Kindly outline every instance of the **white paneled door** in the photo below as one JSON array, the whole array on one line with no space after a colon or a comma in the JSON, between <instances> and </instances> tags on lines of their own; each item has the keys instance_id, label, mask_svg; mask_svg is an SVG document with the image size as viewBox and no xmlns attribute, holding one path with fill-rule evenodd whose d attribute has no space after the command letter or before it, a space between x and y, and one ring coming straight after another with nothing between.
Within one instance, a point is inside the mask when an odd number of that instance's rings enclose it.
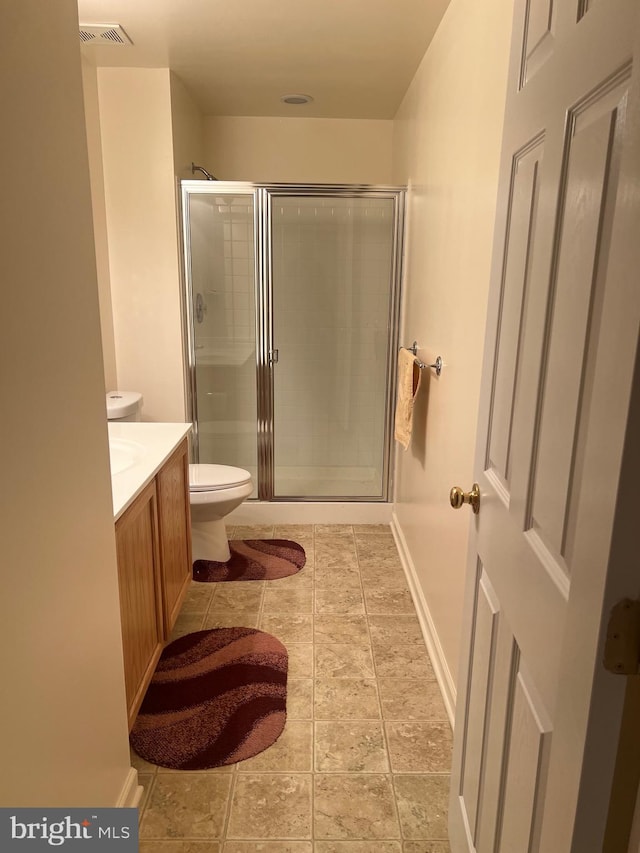
<instances>
[{"instance_id":1,"label":"white paneled door","mask_svg":"<svg viewBox=\"0 0 640 853\"><path fill-rule=\"evenodd\" d=\"M608 840L606 825L627 678L609 673L601 663L609 609L620 599L637 597L640 589L635 498L640 437L640 383L636 361L640 312L640 53L637 0L516 0L476 462L473 478L480 484L480 512L474 517L465 608L466 657L459 679L450 814L450 834L453 853L596 853L628 850ZM632 809L617 811L619 824Z\"/></svg>"}]
</instances>

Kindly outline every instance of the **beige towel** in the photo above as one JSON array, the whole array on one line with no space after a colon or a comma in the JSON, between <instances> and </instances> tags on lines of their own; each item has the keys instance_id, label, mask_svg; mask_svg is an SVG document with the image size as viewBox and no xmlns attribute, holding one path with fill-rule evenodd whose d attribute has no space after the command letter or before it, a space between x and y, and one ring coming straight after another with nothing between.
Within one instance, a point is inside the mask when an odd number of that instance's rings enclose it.
<instances>
[{"instance_id":1,"label":"beige towel","mask_svg":"<svg viewBox=\"0 0 640 853\"><path fill-rule=\"evenodd\" d=\"M398 372L397 397L395 419L395 439L407 450L411 440L414 401L420 384L421 376L421 370L415 362L415 356L408 349L400 348L398 359Z\"/></svg>"}]
</instances>

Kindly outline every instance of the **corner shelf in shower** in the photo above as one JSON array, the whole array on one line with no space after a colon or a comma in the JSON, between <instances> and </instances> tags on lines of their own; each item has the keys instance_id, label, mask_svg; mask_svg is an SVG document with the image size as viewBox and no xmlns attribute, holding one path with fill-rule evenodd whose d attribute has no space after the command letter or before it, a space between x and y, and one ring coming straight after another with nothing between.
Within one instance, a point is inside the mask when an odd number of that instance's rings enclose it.
<instances>
[{"instance_id":1,"label":"corner shelf in shower","mask_svg":"<svg viewBox=\"0 0 640 853\"><path fill-rule=\"evenodd\" d=\"M216 365L241 366L255 356L255 344L251 341L226 341L220 339L203 337L199 339L195 346L196 364L201 365Z\"/></svg>"}]
</instances>

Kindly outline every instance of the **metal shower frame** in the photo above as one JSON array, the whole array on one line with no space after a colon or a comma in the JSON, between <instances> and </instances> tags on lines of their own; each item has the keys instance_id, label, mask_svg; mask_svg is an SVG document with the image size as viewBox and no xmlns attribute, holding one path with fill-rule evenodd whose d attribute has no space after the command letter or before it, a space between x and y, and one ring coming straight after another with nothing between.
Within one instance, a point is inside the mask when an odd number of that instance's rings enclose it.
<instances>
[{"instance_id":1,"label":"metal shower frame","mask_svg":"<svg viewBox=\"0 0 640 853\"><path fill-rule=\"evenodd\" d=\"M242 194L253 197L254 219L256 308L255 317L256 349L257 426L258 500L280 502L330 501L345 502L385 502L390 499L392 486L393 420L395 396L402 271L405 201L405 187L366 185L267 183L185 180L179 182L179 202L182 226L181 246L183 279L182 296L183 336L185 376L185 392L189 417L193 424L192 460L198 462L199 454L195 335L191 278L189 199L190 194ZM383 451L382 492L381 496L274 496L274 385L271 352L275 349L273 323L273 275L271 251L273 201L281 196L359 198L391 198L394 203L394 223L388 341L385 417L385 437Z\"/></svg>"}]
</instances>

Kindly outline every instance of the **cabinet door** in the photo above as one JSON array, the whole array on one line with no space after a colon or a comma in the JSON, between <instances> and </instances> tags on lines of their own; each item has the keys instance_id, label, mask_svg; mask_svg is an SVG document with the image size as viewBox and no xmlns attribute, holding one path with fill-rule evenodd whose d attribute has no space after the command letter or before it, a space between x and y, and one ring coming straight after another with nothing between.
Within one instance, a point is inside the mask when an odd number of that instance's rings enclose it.
<instances>
[{"instance_id":1,"label":"cabinet door","mask_svg":"<svg viewBox=\"0 0 640 853\"><path fill-rule=\"evenodd\" d=\"M162 583L165 639L169 638L192 577L191 538L188 467L188 444L186 439L172 455L157 475L158 503L162 573Z\"/></svg>"},{"instance_id":2,"label":"cabinet door","mask_svg":"<svg viewBox=\"0 0 640 853\"><path fill-rule=\"evenodd\" d=\"M155 482L151 482L116 523L116 539L127 707L129 726L132 726L147 687L161 653L163 644L163 621L159 579L160 563Z\"/></svg>"}]
</instances>

